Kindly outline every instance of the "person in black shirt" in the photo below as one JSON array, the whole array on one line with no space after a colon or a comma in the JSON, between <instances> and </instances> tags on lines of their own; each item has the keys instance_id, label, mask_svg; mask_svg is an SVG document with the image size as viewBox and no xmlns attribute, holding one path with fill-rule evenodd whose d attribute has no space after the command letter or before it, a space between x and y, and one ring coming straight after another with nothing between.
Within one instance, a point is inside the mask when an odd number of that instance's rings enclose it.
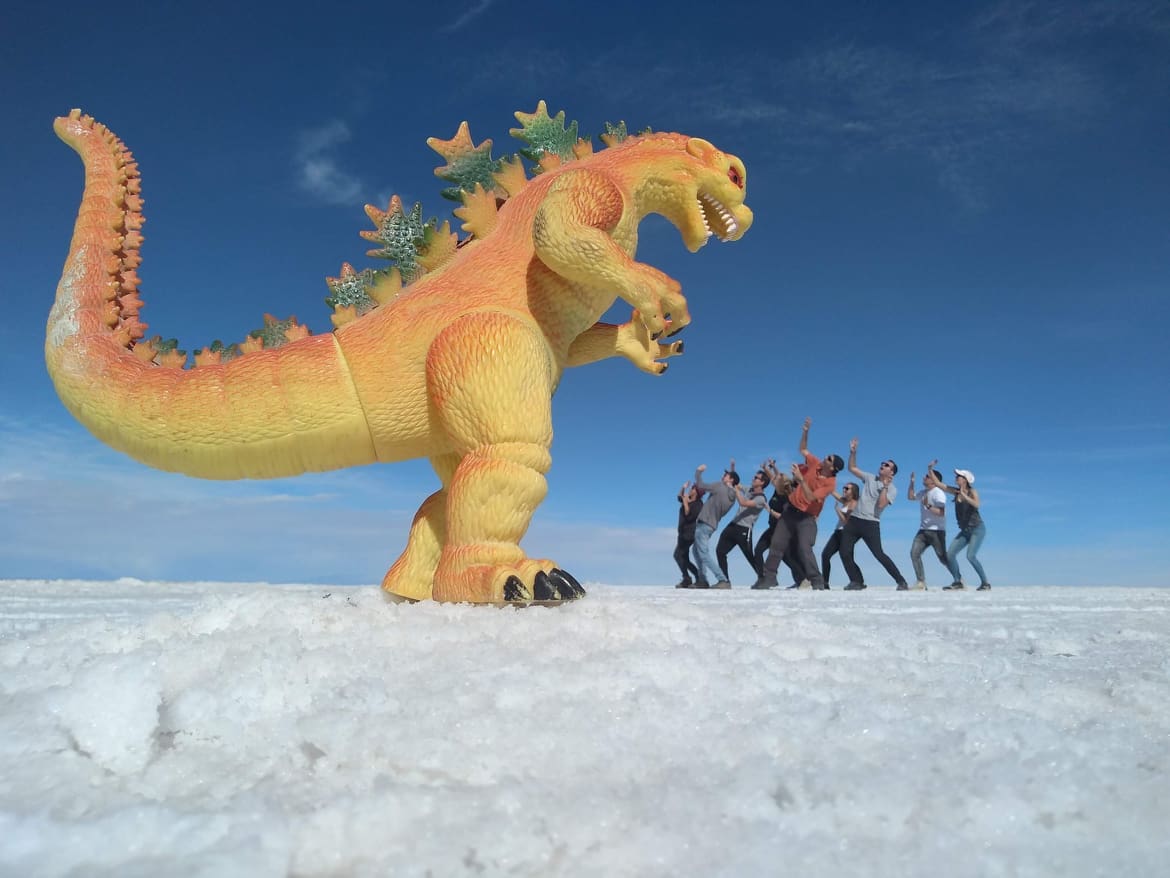
<instances>
[{"instance_id":1,"label":"person in black shirt","mask_svg":"<svg viewBox=\"0 0 1170 878\"><path fill-rule=\"evenodd\" d=\"M678 519L678 537L674 555L674 559L678 565L682 574L682 578L675 588L695 588L695 581L700 578L698 569L691 560L690 553L694 540L695 524L702 507L699 491L688 482L683 484L677 498L680 504Z\"/></svg>"},{"instance_id":2,"label":"person in black shirt","mask_svg":"<svg viewBox=\"0 0 1170 878\"><path fill-rule=\"evenodd\" d=\"M771 459L762 464L762 469L770 476L773 492L769 502L767 527L755 546L756 570L762 570L766 554L769 548L776 525L788 504L789 495L795 484L788 475L777 470L775 459ZM793 577L793 585L797 586L805 577L796 553L791 548L786 552L782 561L789 569Z\"/></svg>"}]
</instances>

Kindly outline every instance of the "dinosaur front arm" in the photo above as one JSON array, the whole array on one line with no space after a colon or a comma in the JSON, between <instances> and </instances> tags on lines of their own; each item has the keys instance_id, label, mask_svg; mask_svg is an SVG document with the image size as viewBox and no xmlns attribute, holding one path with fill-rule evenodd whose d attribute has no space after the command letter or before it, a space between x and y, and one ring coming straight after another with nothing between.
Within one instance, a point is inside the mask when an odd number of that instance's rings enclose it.
<instances>
[{"instance_id":1,"label":"dinosaur front arm","mask_svg":"<svg viewBox=\"0 0 1170 878\"><path fill-rule=\"evenodd\" d=\"M651 339L647 330L635 309L630 322L619 325L598 322L575 339L569 349L567 365L571 367L589 364L609 357L622 356L629 360L641 370L658 375L666 371L668 364L656 360L681 354L683 350L683 341L663 344Z\"/></svg>"},{"instance_id":2,"label":"dinosaur front arm","mask_svg":"<svg viewBox=\"0 0 1170 878\"><path fill-rule=\"evenodd\" d=\"M620 187L605 174L590 169L563 174L549 190L533 218L533 239L536 256L550 269L571 282L589 287L612 290L635 309L650 338L656 339L669 325L672 333L680 330L690 322L689 312L678 282L657 269L634 260L614 237L614 233L629 237L631 251L636 240L636 217L625 223L628 207Z\"/></svg>"}]
</instances>

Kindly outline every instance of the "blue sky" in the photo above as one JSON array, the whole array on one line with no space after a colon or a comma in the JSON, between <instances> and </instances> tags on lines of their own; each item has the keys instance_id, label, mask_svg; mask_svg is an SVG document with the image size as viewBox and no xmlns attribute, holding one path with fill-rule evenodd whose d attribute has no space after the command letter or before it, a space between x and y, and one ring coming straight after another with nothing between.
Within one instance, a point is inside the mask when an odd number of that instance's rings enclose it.
<instances>
[{"instance_id":1,"label":"blue sky","mask_svg":"<svg viewBox=\"0 0 1170 878\"><path fill-rule=\"evenodd\" d=\"M583 581L672 584L676 490L701 462L717 473L732 456L747 473L766 457L795 460L801 420L813 417L812 448L846 455L850 436L859 436L862 468L896 458L899 488L931 458L976 472L989 533L981 558L994 584L1169 585L1170 361L1165 338L1170 308L1170 7L1161 2L1014 2L979 4L735 4L699 7L662 3L536 6L503 0L457 1L394 13L366 3L286 4L279 11L237 3L24 6L0 13L4 136L0 148L0 249L6 269L0 342L0 577L118 577L376 583L403 546L409 516L437 483L426 462L385 465L277 481L218 483L154 472L100 445L60 406L42 365L43 332L82 191L81 162L51 133L52 118L78 106L118 132L141 162L146 209L142 296L150 329L189 348L240 338L267 313L296 316L318 333L329 329L325 281L344 261L367 266L364 203L422 202L425 216L451 217L426 136L450 137L465 119L476 141L491 137L497 157L519 150L507 130L542 98L595 137L607 121L702 136L745 160L755 224L742 241L687 253L672 226L647 219L638 256L680 280L693 312L684 354L659 378L615 360L567 372L555 401L551 489L523 544L531 554L554 557ZM917 510L902 499L883 517L885 546L907 575ZM888 582L864 550L857 554L871 584ZM735 556L732 583L753 578ZM928 557L932 582L946 578Z\"/></svg>"}]
</instances>

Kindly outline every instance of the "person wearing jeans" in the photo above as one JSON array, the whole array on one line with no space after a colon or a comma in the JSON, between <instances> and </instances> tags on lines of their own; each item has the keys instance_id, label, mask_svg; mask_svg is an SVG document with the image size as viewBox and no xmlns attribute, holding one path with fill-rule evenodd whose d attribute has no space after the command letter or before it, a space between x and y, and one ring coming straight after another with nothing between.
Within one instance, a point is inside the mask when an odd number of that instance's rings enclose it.
<instances>
[{"instance_id":1,"label":"person wearing jeans","mask_svg":"<svg viewBox=\"0 0 1170 878\"><path fill-rule=\"evenodd\" d=\"M965 548L967 561L974 569L980 580L979 590L989 590L991 586L977 555L986 535L986 529L981 514L981 504L978 492L974 488L975 475L969 470L955 469L957 487L946 486L943 490L955 496L955 511L959 532L947 550L947 563L954 582L943 590L965 590L958 563L958 556Z\"/></svg>"},{"instance_id":2,"label":"person wearing jeans","mask_svg":"<svg viewBox=\"0 0 1170 878\"><path fill-rule=\"evenodd\" d=\"M923 491L915 493L915 473L911 473L907 497L911 501L918 501L920 505L920 527L912 543L911 559L916 578L915 590L927 589L922 555L928 546L933 549L938 560L944 567L948 567L945 531L945 515L946 495L942 488L942 475L934 466L936 462L931 462L923 479Z\"/></svg>"},{"instance_id":3,"label":"person wearing jeans","mask_svg":"<svg viewBox=\"0 0 1170 878\"><path fill-rule=\"evenodd\" d=\"M722 574L710 545L712 537L721 519L736 501L735 487L739 484L740 479L734 468L734 458L718 483L707 483L702 480L702 473L707 469L704 463L695 470L694 489L706 494L706 498L696 522L693 551L695 564L698 570L694 588L709 588L710 584L707 574L711 573L718 584L722 584Z\"/></svg>"}]
</instances>

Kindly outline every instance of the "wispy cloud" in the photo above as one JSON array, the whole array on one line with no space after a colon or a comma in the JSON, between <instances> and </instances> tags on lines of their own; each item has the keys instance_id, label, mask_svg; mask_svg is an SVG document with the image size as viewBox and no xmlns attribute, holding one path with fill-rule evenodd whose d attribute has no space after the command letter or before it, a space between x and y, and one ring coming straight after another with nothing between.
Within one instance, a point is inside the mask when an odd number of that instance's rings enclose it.
<instances>
[{"instance_id":1,"label":"wispy cloud","mask_svg":"<svg viewBox=\"0 0 1170 878\"><path fill-rule=\"evenodd\" d=\"M352 139L352 135L347 125L339 120L332 120L319 127L302 131L298 137L298 144L294 155L300 187L325 203L351 205L360 198L364 186L358 178L342 169L332 154L338 147Z\"/></svg>"},{"instance_id":2,"label":"wispy cloud","mask_svg":"<svg viewBox=\"0 0 1170 878\"><path fill-rule=\"evenodd\" d=\"M461 29L487 11L493 4L494 0L477 0L473 4L459 15L451 22L441 27L439 32L450 33Z\"/></svg>"},{"instance_id":3,"label":"wispy cloud","mask_svg":"<svg viewBox=\"0 0 1170 878\"><path fill-rule=\"evenodd\" d=\"M833 161L851 168L887 155L911 156L933 172L939 187L969 211L985 209L1003 168L1039 149L1046 138L1094 124L1123 94L1124 85L1117 73L1117 55L1132 46L1132 56L1146 64L1170 50L1170 6L1155 2L1021 3L1013 0L980 15L945 26L930 44L914 49L874 42L865 34L808 45L790 55L744 52L714 82L703 65L656 63L638 68L636 76L613 77L633 57L687 57L683 46L625 44L587 58L566 58L540 73L554 93L562 82L603 84L613 103L643 104L653 94L657 117L683 116L765 134L775 145L770 158L800 168ZM479 88L494 88L517 73L502 64L498 71L476 69ZM1135 81L1170 80L1170 65L1152 64L1151 73ZM629 120L637 127L655 120ZM1116 36L1119 45L1108 45L1108 35ZM1086 44L1105 49L1087 52Z\"/></svg>"},{"instance_id":4,"label":"wispy cloud","mask_svg":"<svg viewBox=\"0 0 1170 878\"><path fill-rule=\"evenodd\" d=\"M1046 2L1011 0L995 4L972 19L972 26L976 31L989 33L996 42L1005 46L1025 50L1038 45L1067 43L1071 39L1104 31L1116 31L1150 35L1156 37L1170 37L1170 7L1160 0L1072 0L1060 2Z\"/></svg>"}]
</instances>

